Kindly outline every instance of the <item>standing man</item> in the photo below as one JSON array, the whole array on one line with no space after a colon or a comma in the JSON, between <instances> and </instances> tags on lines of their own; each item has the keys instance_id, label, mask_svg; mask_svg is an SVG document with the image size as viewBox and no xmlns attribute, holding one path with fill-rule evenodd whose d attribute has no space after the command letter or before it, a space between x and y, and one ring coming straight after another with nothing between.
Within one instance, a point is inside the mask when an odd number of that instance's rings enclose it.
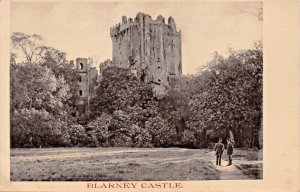
<instances>
[{"instance_id":1,"label":"standing man","mask_svg":"<svg viewBox=\"0 0 300 192\"><path fill-rule=\"evenodd\" d=\"M220 138L218 143L216 143L214 149L216 153L216 165L222 166L221 165L221 159L224 149L224 145L222 143L222 138Z\"/></svg>"},{"instance_id":2,"label":"standing man","mask_svg":"<svg viewBox=\"0 0 300 192\"><path fill-rule=\"evenodd\" d=\"M230 139L229 137L227 140L227 154L229 158L229 162L228 166L232 165L232 160L233 148L233 144Z\"/></svg>"}]
</instances>

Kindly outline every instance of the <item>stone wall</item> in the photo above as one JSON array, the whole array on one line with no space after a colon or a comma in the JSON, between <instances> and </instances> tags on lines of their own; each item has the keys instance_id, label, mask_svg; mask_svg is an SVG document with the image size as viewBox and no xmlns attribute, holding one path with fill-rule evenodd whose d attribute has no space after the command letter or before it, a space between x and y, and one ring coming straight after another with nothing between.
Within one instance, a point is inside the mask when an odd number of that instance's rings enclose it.
<instances>
[{"instance_id":1,"label":"stone wall","mask_svg":"<svg viewBox=\"0 0 300 192\"><path fill-rule=\"evenodd\" d=\"M99 68L100 73L99 78L100 76L100 82L103 76L103 71L107 68L111 66L112 66L112 61L109 59L105 60L104 62L100 63Z\"/></svg>"},{"instance_id":2,"label":"stone wall","mask_svg":"<svg viewBox=\"0 0 300 192\"><path fill-rule=\"evenodd\" d=\"M111 65L124 68L130 68L137 71L137 75L141 80L152 84L157 95L166 93L169 88L169 77L177 77L182 75L181 54L181 32L177 31L175 22L173 18L169 17L167 25L163 16L158 16L156 20L152 20L151 16L143 13L138 13L133 21L131 18L127 19L124 15L122 18L122 23L120 23L110 29L110 35L112 40L113 46L112 54L113 56Z\"/></svg>"}]
</instances>

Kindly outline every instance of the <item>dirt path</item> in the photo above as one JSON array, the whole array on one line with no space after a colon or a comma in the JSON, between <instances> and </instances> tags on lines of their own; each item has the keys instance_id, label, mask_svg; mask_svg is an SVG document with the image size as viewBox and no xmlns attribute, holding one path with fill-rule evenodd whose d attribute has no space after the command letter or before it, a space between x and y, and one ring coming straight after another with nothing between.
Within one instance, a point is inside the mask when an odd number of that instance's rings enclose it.
<instances>
[{"instance_id":1,"label":"dirt path","mask_svg":"<svg viewBox=\"0 0 300 192\"><path fill-rule=\"evenodd\" d=\"M224 158L227 158L227 156L225 153L222 157L222 159L221 166L216 166L216 159L215 152L213 151L206 154L205 158L212 163L215 168L220 172L220 180L245 180L250 179L247 175L243 174L242 171L237 168L233 158L233 165L229 166L226 165L228 165L228 161Z\"/></svg>"}]
</instances>

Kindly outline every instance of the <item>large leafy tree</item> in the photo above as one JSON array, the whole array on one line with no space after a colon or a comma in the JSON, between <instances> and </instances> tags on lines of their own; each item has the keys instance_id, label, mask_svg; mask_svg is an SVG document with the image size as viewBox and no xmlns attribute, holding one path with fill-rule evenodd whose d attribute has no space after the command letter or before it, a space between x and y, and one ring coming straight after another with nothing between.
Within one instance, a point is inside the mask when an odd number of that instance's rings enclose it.
<instances>
[{"instance_id":1,"label":"large leafy tree","mask_svg":"<svg viewBox=\"0 0 300 192\"><path fill-rule=\"evenodd\" d=\"M197 131L199 140L206 141L218 137L229 137L228 130L233 131L237 146L247 146L252 147L259 144L259 133L262 126L262 77L263 55L262 50L258 43L256 49L238 51L230 50L230 56L226 58L216 54L213 60L204 68L196 79L193 79L199 83L194 84L195 87L190 95L189 106L192 113L188 123L190 127Z\"/></svg>"},{"instance_id":2,"label":"large leafy tree","mask_svg":"<svg viewBox=\"0 0 300 192\"><path fill-rule=\"evenodd\" d=\"M37 110L34 108L28 109L24 108L19 110L14 110L13 114L11 117L11 141L13 147L47 147L51 146L53 147L64 146L68 146L70 141L70 136L66 130L67 126L66 122L56 118L50 113L45 110L46 109Z\"/></svg>"},{"instance_id":3,"label":"large leafy tree","mask_svg":"<svg viewBox=\"0 0 300 192\"><path fill-rule=\"evenodd\" d=\"M154 100L153 93L151 86L140 81L138 79L129 69L125 69L114 67L110 67L103 72L103 78L96 91L97 95L94 99L91 100L91 111L94 116L99 116L104 112L110 114L117 110L128 110L133 107L140 107L145 110L148 103Z\"/></svg>"},{"instance_id":4,"label":"large leafy tree","mask_svg":"<svg viewBox=\"0 0 300 192\"><path fill-rule=\"evenodd\" d=\"M151 85L141 82L129 69L125 69L114 67L106 69L103 73L103 78L96 91L97 95L91 102L91 114L92 122L88 124L91 129L96 130L101 133L99 139L103 141L106 140L110 145L117 146L168 146L172 142L171 135L173 132L169 130L173 128L169 126L167 121L163 119L159 107L159 103L153 93ZM154 136L160 132L161 136ZM104 119L110 119L109 122ZM106 138L102 138L104 134ZM164 125L161 127L158 125Z\"/></svg>"},{"instance_id":5,"label":"large leafy tree","mask_svg":"<svg viewBox=\"0 0 300 192\"><path fill-rule=\"evenodd\" d=\"M15 67L12 67L11 72L11 80L12 90L13 96L11 102L13 109L23 108L27 108L29 109L33 107L36 108L42 108L42 105L44 105L45 101L49 101L49 104L54 102L52 97L54 92L62 98L64 97L64 94L68 87L63 85L63 80L58 81L53 74L49 68L38 65L28 63L23 65L19 65ZM60 86L61 90L58 90L58 85Z\"/></svg>"},{"instance_id":6,"label":"large leafy tree","mask_svg":"<svg viewBox=\"0 0 300 192\"><path fill-rule=\"evenodd\" d=\"M42 40L42 38L40 35L36 34L25 34L21 32L14 32L11 37L11 41L13 46L17 51L21 51L22 52L26 62L32 63L33 62L38 62L38 49L39 45Z\"/></svg>"},{"instance_id":7,"label":"large leafy tree","mask_svg":"<svg viewBox=\"0 0 300 192\"><path fill-rule=\"evenodd\" d=\"M11 131L12 141L23 141L17 146L28 145L27 141L22 139L18 136L23 136L32 141L29 146L48 146L67 145L67 144L76 145L79 143L74 141L74 137L85 137L85 131L82 127L78 127L76 122L75 115L76 114L75 105L76 96L75 92L77 80L75 65L67 61L65 53L51 47L41 45L42 37L36 34L30 35L18 32L15 32L11 37L13 48L11 56L10 80L11 92ZM70 130L77 126L77 128L75 132ZM48 133L56 137L46 136ZM70 134L73 135L70 140L65 138L70 138Z\"/></svg>"}]
</instances>

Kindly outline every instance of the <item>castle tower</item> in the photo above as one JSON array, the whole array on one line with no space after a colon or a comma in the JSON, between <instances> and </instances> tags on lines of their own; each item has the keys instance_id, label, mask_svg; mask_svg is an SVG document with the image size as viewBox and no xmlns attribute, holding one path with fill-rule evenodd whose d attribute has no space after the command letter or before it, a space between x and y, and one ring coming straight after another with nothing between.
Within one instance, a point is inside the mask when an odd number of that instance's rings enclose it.
<instances>
[{"instance_id":1,"label":"castle tower","mask_svg":"<svg viewBox=\"0 0 300 192\"><path fill-rule=\"evenodd\" d=\"M142 81L153 84L154 92L158 95L166 93L170 86L170 83L173 79L182 75L181 54L181 32L177 31L175 22L173 18L170 16L166 25L165 20L162 16L158 16L156 20L152 20L151 16L143 13L138 13L134 20L130 18L128 20L124 15L122 18L122 23L120 23L110 29L110 34L113 46L112 56L113 54L112 65L124 68L130 68L136 70L139 77Z\"/></svg>"},{"instance_id":2,"label":"castle tower","mask_svg":"<svg viewBox=\"0 0 300 192\"><path fill-rule=\"evenodd\" d=\"M76 66L78 73L79 77L78 86L78 96L81 98L86 98L88 96L87 81L88 71L89 73L90 68L88 64L88 60L85 58L77 58L76 61Z\"/></svg>"},{"instance_id":3,"label":"castle tower","mask_svg":"<svg viewBox=\"0 0 300 192\"><path fill-rule=\"evenodd\" d=\"M79 77L79 79L77 83L77 94L78 92L77 107L78 107L81 114L86 113L89 109L89 105L90 99L91 99L96 96L96 89L98 82L98 71L94 68L90 67L90 64L88 63L88 59L84 58L77 58L76 61L76 67Z\"/></svg>"}]
</instances>

